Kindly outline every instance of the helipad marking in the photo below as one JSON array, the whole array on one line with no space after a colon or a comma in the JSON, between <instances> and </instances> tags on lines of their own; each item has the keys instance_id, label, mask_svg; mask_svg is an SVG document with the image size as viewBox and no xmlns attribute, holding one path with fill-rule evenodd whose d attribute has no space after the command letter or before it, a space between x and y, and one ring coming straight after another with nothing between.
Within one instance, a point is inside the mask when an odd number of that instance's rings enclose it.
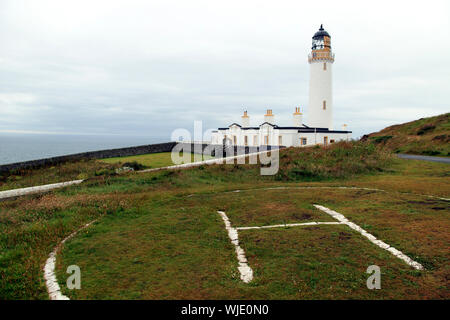
<instances>
[{"instance_id":1,"label":"helipad marking","mask_svg":"<svg viewBox=\"0 0 450 320\"><path fill-rule=\"evenodd\" d=\"M228 235L231 241L231 243L235 245L235 248L239 265L238 268L240 275L241 280L246 283L252 281L253 277L253 270L248 266L247 261L244 250L239 246L238 233L236 228L231 227L231 224L224 211L217 211L220 215L224 221L226 230L228 231Z\"/></svg>"},{"instance_id":2,"label":"helipad marking","mask_svg":"<svg viewBox=\"0 0 450 320\"><path fill-rule=\"evenodd\" d=\"M395 248L378 239L374 236L354 223L349 221L345 216L337 212L325 207L315 204L314 206L318 209L330 215L337 220L343 224L347 225L352 229L358 232L368 239L369 241L386 250L392 253L393 255L402 260L409 265L413 267L418 270L423 270L423 266L419 263L413 260Z\"/></svg>"}]
</instances>

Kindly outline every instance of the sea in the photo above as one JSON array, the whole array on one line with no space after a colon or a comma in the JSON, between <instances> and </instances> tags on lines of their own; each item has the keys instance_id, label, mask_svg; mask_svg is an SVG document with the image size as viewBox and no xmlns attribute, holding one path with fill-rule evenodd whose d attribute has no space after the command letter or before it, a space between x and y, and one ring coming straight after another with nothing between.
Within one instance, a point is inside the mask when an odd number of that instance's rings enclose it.
<instances>
[{"instance_id":1,"label":"sea","mask_svg":"<svg viewBox=\"0 0 450 320\"><path fill-rule=\"evenodd\" d=\"M45 134L27 134L5 133L0 133L0 165L12 163L58 156L84 152L144 145L171 141L169 138L150 136L109 135L67 135Z\"/></svg>"}]
</instances>

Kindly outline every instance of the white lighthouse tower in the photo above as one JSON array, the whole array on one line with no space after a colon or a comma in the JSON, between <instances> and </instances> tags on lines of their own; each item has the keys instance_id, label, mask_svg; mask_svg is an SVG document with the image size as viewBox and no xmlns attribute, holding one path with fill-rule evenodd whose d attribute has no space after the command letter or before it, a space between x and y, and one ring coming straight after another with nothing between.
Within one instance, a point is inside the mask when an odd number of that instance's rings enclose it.
<instances>
[{"instance_id":1,"label":"white lighthouse tower","mask_svg":"<svg viewBox=\"0 0 450 320\"><path fill-rule=\"evenodd\" d=\"M332 98L332 67L334 60L334 53L332 52L330 36L321 24L319 31L316 32L312 38L312 50L308 58L310 66L310 79L308 115L308 123L309 127L333 129L332 116L332 107L333 103Z\"/></svg>"}]
</instances>

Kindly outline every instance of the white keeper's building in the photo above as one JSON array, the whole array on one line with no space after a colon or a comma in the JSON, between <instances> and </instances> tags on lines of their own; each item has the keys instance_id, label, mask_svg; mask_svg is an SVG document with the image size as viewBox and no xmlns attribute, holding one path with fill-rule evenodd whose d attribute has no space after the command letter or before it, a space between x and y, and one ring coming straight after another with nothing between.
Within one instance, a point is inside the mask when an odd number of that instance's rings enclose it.
<instances>
[{"instance_id":1,"label":"white keeper's building","mask_svg":"<svg viewBox=\"0 0 450 320\"><path fill-rule=\"evenodd\" d=\"M334 130L332 115L333 104L332 95L332 68L334 61L334 54L331 48L330 35L321 27L312 38L312 50L308 57L310 68L308 117L308 125L303 124L300 107L295 107L291 126L281 126L276 124L274 115L271 109L267 110L264 116L264 122L258 126L251 126L249 116L245 110L240 124L234 123L225 128L221 128L211 133L211 144L221 144L226 143L241 146L279 145L289 147L295 147L319 144L327 144L342 140L350 140L352 131L347 131L347 125L343 125L341 130Z\"/></svg>"}]
</instances>

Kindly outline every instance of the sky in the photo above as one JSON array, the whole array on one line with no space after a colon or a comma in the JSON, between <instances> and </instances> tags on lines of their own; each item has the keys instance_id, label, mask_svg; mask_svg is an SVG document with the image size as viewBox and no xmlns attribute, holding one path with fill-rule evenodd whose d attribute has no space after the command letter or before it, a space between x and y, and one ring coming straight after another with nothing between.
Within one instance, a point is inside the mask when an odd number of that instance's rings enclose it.
<instances>
[{"instance_id":1,"label":"sky","mask_svg":"<svg viewBox=\"0 0 450 320\"><path fill-rule=\"evenodd\" d=\"M247 109L252 126L261 124L266 109L272 109L278 125L291 125L295 107L300 106L304 114L304 123L308 125L308 94L309 68L307 57L311 47L311 38L322 23L331 36L332 47L336 56L333 68L334 126L338 130L345 122L355 138L390 125L449 112L450 74L450 5L448 1L258 1L173 1L116 1L0 0L0 133L27 133L129 135L151 136L169 140L173 129L180 128L192 129L194 120L202 121L204 130L241 122L242 112Z\"/></svg>"}]
</instances>

